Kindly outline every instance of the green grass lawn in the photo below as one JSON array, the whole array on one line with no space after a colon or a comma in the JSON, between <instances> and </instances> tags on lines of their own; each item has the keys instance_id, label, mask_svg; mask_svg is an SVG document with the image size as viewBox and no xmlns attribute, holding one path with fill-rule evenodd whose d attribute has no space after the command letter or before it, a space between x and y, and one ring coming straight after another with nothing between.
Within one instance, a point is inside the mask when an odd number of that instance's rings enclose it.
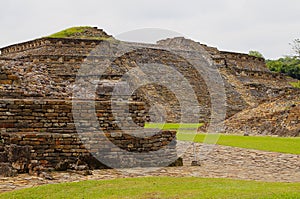
<instances>
[{"instance_id":1,"label":"green grass lawn","mask_svg":"<svg viewBox=\"0 0 300 199\"><path fill-rule=\"evenodd\" d=\"M173 130L184 129L196 129L202 126L204 124L198 123L145 123L145 124L144 128L151 129L151 128L154 129Z\"/></svg>"},{"instance_id":2,"label":"green grass lawn","mask_svg":"<svg viewBox=\"0 0 300 199\"><path fill-rule=\"evenodd\" d=\"M294 154L300 154L300 137L293 138L289 137L290 138L282 137L259 136L251 136L231 135L227 135L221 134L217 142L218 145L221 145L237 147L250 149L254 149L258 150L276 152ZM178 140L188 141L192 141L202 143L204 141L206 134L196 134L180 133L180 131L177 135Z\"/></svg>"},{"instance_id":3,"label":"green grass lawn","mask_svg":"<svg viewBox=\"0 0 300 199\"><path fill-rule=\"evenodd\" d=\"M84 198L88 199L99 198L176 198L214 198L218 199L227 198L225 199L232 198L236 199L241 198L245 199L249 198L254 199L264 198L262 199L280 198L293 199L300 198L300 183L273 183L250 181L246 181L226 179L207 179L192 177L181 178L163 177L145 177L141 178L133 178L109 180L91 181L85 181L73 183L65 183L61 184L47 185L5 193L0 195L0 198L6 199L13 198L17 199L20 198L58 198L65 198L80 199Z\"/></svg>"},{"instance_id":4,"label":"green grass lawn","mask_svg":"<svg viewBox=\"0 0 300 199\"><path fill-rule=\"evenodd\" d=\"M218 145L222 145L236 147L266 151L275 152L294 154L300 154L300 137L282 137L260 136L245 136L237 135L215 134L209 134L209 136L206 134L197 134L196 130L192 131L188 129L196 129L202 126L202 124L192 123L191 124L187 123L183 124L173 123L159 124L161 123L146 123L145 128L161 129L166 130L177 130L177 139L183 141L191 141L203 143L205 139L205 143L212 144L216 141Z\"/></svg>"}]
</instances>

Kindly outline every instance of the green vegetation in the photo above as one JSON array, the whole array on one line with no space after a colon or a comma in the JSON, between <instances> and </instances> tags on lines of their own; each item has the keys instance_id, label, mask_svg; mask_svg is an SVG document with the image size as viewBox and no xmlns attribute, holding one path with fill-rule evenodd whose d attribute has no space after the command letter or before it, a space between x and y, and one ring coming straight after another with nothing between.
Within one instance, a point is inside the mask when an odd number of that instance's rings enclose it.
<instances>
[{"instance_id":1,"label":"green vegetation","mask_svg":"<svg viewBox=\"0 0 300 199\"><path fill-rule=\"evenodd\" d=\"M264 60L264 57L260 52L256 51L249 51L248 55L249 54L251 56L258 57L259 58L263 58Z\"/></svg>"},{"instance_id":2,"label":"green vegetation","mask_svg":"<svg viewBox=\"0 0 300 199\"><path fill-rule=\"evenodd\" d=\"M78 27L72 27L61 31L53 34L47 37L52 38L64 38L71 37L75 34L77 33L81 33L88 29L92 28L88 26L82 26Z\"/></svg>"},{"instance_id":3,"label":"green vegetation","mask_svg":"<svg viewBox=\"0 0 300 199\"><path fill-rule=\"evenodd\" d=\"M168 130L172 130L177 131L177 137L179 134L183 134L184 136L185 141L189 141L194 139L196 134L197 134L197 129L202 126L204 125L200 123L145 123L145 124L144 128L149 129L153 129Z\"/></svg>"},{"instance_id":4,"label":"green vegetation","mask_svg":"<svg viewBox=\"0 0 300 199\"><path fill-rule=\"evenodd\" d=\"M77 199L87 198L91 199L96 198L211 198L221 199L224 198L262 198L266 199L277 198L284 198L295 199L300 197L300 183L277 183L235 180L227 179L206 179L191 177L182 178L164 177L146 177L142 178L133 178L109 180L91 181L85 181L73 183L68 183L47 185L26 189L5 193L0 195L0 198L7 199L12 198L16 199L23 198L68 198Z\"/></svg>"},{"instance_id":5,"label":"green vegetation","mask_svg":"<svg viewBox=\"0 0 300 199\"><path fill-rule=\"evenodd\" d=\"M222 134L219 138L217 143L218 145L222 145L236 147L266 151L275 152L294 154L300 154L300 137L294 138L277 137L261 136L252 136L230 135L226 135ZM205 140L206 134L191 134L181 133L179 132L177 136L178 141L179 140L188 141L192 141L201 143Z\"/></svg>"},{"instance_id":6,"label":"green vegetation","mask_svg":"<svg viewBox=\"0 0 300 199\"><path fill-rule=\"evenodd\" d=\"M267 66L271 71L283 73L297 79L300 79L300 59L297 57L290 57L286 56L288 57L281 58L277 60L267 60L266 62Z\"/></svg>"},{"instance_id":7,"label":"green vegetation","mask_svg":"<svg viewBox=\"0 0 300 199\"><path fill-rule=\"evenodd\" d=\"M282 58L280 58L276 60L266 60L266 64L269 69L274 72L281 73L285 74L289 76L300 80L300 39L295 39L291 45L294 52L294 56L286 56ZM262 54L260 52L256 51L249 51L249 55L256 57L263 58L264 58Z\"/></svg>"},{"instance_id":8,"label":"green vegetation","mask_svg":"<svg viewBox=\"0 0 300 199\"><path fill-rule=\"evenodd\" d=\"M295 54L295 56L287 56L283 58L279 58L278 60L267 60L266 62L267 66L271 71L283 73L294 78L299 79L300 79L300 39L295 39L291 45L293 50Z\"/></svg>"},{"instance_id":9,"label":"green vegetation","mask_svg":"<svg viewBox=\"0 0 300 199\"><path fill-rule=\"evenodd\" d=\"M293 87L298 88L300 88L300 81L296 82L292 82L290 83Z\"/></svg>"},{"instance_id":10,"label":"green vegetation","mask_svg":"<svg viewBox=\"0 0 300 199\"><path fill-rule=\"evenodd\" d=\"M148 128L168 130L172 130L185 129L196 129L202 126L204 124L198 123L146 123L144 128Z\"/></svg>"},{"instance_id":11,"label":"green vegetation","mask_svg":"<svg viewBox=\"0 0 300 199\"><path fill-rule=\"evenodd\" d=\"M266 151L275 152L294 154L300 154L300 137L292 138L294 137L281 137L259 136L245 136L237 135L215 134L199 134L195 129L202 126L204 124L190 123L186 123L182 124L178 123L165 123L167 124L159 123L146 123L144 128L150 128L168 130L177 130L177 139L183 141L192 141L202 143L204 142L209 144L210 143L214 144L214 141L217 140L216 144L220 145L236 147Z\"/></svg>"},{"instance_id":12,"label":"green vegetation","mask_svg":"<svg viewBox=\"0 0 300 199\"><path fill-rule=\"evenodd\" d=\"M79 36L81 35L77 33L82 33L91 29L93 29L92 27L88 26L80 26L78 27L72 27L61 31L53 34L49 36L45 37L48 38L74 38L87 39L104 40L108 40L113 38L100 37L84 36L85 35Z\"/></svg>"}]
</instances>

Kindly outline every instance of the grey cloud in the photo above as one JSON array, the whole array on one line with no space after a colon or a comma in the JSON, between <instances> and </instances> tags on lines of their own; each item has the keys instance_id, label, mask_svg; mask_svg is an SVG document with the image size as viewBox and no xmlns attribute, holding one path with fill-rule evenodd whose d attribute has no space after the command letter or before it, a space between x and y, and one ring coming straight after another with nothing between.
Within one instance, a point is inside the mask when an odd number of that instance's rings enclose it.
<instances>
[{"instance_id":1,"label":"grey cloud","mask_svg":"<svg viewBox=\"0 0 300 199\"><path fill-rule=\"evenodd\" d=\"M289 43L292 39L300 37L300 26L299 22L300 14L300 1L294 0L268 0L264 1L254 0L242 0L238 1L234 0L188 0L183 1L161 0L127 0L129 1L115 0L108 1L96 0L74 1L68 0L62 1L56 0L48 1L26 0L13 0L9 1L1 1L0 6L0 31L1 35L0 46L3 46L47 35L65 28L76 25L91 25L103 28L110 34L117 35L120 33L141 28L161 28L173 30L193 39L215 46L221 49L245 52L249 50L259 50L268 57L273 58L286 54L290 49Z\"/></svg>"}]
</instances>

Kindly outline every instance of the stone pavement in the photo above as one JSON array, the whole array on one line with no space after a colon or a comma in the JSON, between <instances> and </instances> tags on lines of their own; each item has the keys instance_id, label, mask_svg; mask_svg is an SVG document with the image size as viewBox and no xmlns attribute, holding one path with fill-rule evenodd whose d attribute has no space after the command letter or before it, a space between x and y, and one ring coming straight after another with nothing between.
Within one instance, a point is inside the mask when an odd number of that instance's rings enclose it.
<instances>
[{"instance_id":1,"label":"stone pavement","mask_svg":"<svg viewBox=\"0 0 300 199\"><path fill-rule=\"evenodd\" d=\"M184 166L180 167L154 168L143 168L121 169L116 170L114 169L98 170L92 171L92 175L84 175L82 173L67 171L69 172L54 172L50 174L53 179L46 179L50 176L39 177L26 174L21 174L16 177L9 178L7 177L0 177L0 192L8 191L31 187L46 184L50 184L66 182L76 182L84 180L97 180L149 176L161 176L184 177L192 176L196 177L221 178L228 178L248 180L286 182L300 182L300 155L296 155L268 152L216 145L210 152L210 145L195 144L196 154L201 154L203 155L195 158L200 162L201 166L190 166L195 157L193 155L193 147L190 147L183 156ZM178 151L181 152L183 142L178 144Z\"/></svg>"}]
</instances>

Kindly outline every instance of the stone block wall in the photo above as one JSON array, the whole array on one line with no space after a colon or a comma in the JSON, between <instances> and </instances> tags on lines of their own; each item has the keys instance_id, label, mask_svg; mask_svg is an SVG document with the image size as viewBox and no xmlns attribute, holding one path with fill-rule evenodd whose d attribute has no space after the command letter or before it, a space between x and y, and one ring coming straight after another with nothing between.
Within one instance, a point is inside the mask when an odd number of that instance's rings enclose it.
<instances>
[{"instance_id":1,"label":"stone block wall","mask_svg":"<svg viewBox=\"0 0 300 199\"><path fill-rule=\"evenodd\" d=\"M149 135L145 135L141 138L131 134L133 131L138 134L137 126L142 129L146 120L147 112L144 102L128 102L129 112L130 118L124 118L121 124L116 121L111 110L111 101L95 101L95 110L91 110L90 102L85 101L77 102L76 107L72 107L72 101L47 99L0 99L0 142L6 144L0 151L0 168L2 164L4 175L13 175L17 172L33 172L39 169L56 169L60 170L61 165L65 165L64 168L73 169L79 169L83 167L87 169L102 168L108 167L93 157L90 153L98 154L107 161L110 161L111 153L117 152L115 148L111 148L111 143L121 150L127 151L133 154L124 157L122 163L118 162L113 158L111 158L112 164L118 167L123 167L142 166L140 162L136 162L133 160L141 154L162 149L168 145L169 147L165 155L165 160L176 157L176 132L170 131L148 130ZM160 157L153 157L151 156L144 166L158 166L163 164ZM20 155L18 159L14 158L9 158L10 153L18 154L11 151L23 149L29 151L26 156ZM95 128L94 124L89 123L89 118L91 115L96 117L99 126ZM127 110L121 109L117 109L118 115L122 115ZM100 136L97 130L101 130L105 136ZM84 119L74 121L73 116ZM78 167L77 163L79 160L84 166ZM87 141L87 145L82 144Z\"/></svg>"},{"instance_id":2,"label":"stone block wall","mask_svg":"<svg viewBox=\"0 0 300 199\"><path fill-rule=\"evenodd\" d=\"M78 53L78 52L82 53L87 54L98 44L103 41L99 40L80 39L62 38L42 38L34 40L26 42L20 44L12 45L1 49L1 55L10 58L20 58L32 55L41 55L46 53L51 55L60 54L61 56L66 55L73 55ZM69 49L63 53L65 49Z\"/></svg>"},{"instance_id":3,"label":"stone block wall","mask_svg":"<svg viewBox=\"0 0 300 199\"><path fill-rule=\"evenodd\" d=\"M164 166L170 157L176 160L177 156L175 148L176 144L174 140L176 132L168 131L164 131L154 136L143 139L137 139L133 137L129 138L128 135L124 134L120 131L112 131L101 138L97 132L89 133L88 137L94 142L87 142L90 144L83 144L83 142L78 134L72 133L67 134L57 133L20 132L17 133L1 132L0 137L1 142L5 143L5 146L0 146L0 173L3 167L3 175L14 175L18 173L28 172L33 173L40 171L59 170L65 170L69 169L80 170L108 168L107 164L102 163L101 159L105 160L105 163L110 160L110 166L113 164L114 168L123 167L150 166ZM116 148L111 148L108 140L112 141L119 147L131 153L119 159L111 158L112 155L117 155ZM144 153L146 152L159 150L168 145L169 149L164 151L160 157L149 154L148 160L144 159ZM143 158L144 164L133 160L140 157Z\"/></svg>"},{"instance_id":4,"label":"stone block wall","mask_svg":"<svg viewBox=\"0 0 300 199\"><path fill-rule=\"evenodd\" d=\"M269 70L265 65L265 61L263 58L259 58L247 55L247 54L236 53L230 52L223 52L221 51L220 53L224 58L228 67L236 67L240 69L244 69L244 70L268 72Z\"/></svg>"}]
</instances>

